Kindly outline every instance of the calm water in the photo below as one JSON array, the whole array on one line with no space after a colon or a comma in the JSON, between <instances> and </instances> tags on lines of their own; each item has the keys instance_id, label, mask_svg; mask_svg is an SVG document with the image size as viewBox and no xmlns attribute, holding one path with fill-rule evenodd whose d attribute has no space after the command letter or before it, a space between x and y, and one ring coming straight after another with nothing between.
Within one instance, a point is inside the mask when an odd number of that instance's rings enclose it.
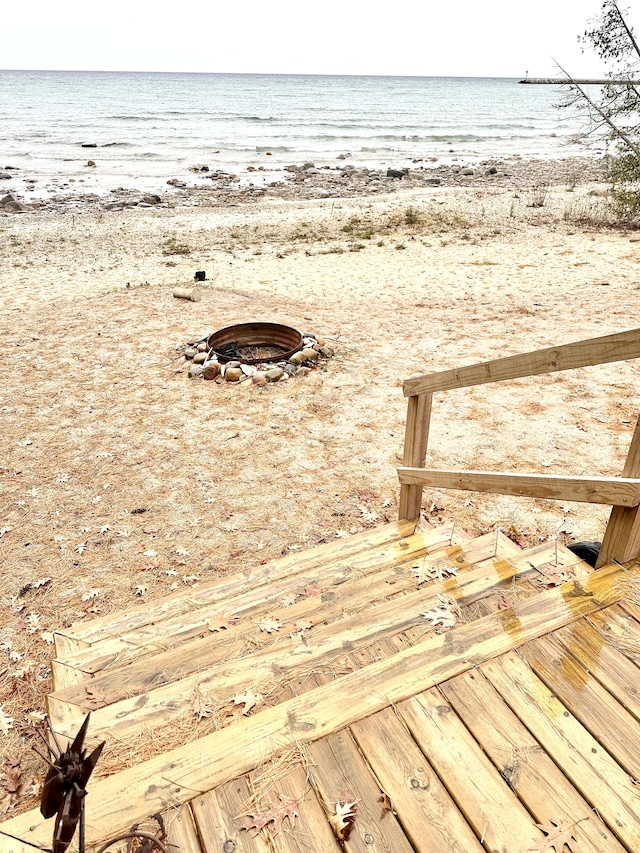
<instances>
[{"instance_id":1,"label":"calm water","mask_svg":"<svg viewBox=\"0 0 640 853\"><path fill-rule=\"evenodd\" d=\"M163 184L168 177L190 177L188 166L200 163L238 173L249 179L246 166L277 168L290 163L336 164L338 154L351 153L350 163L372 166L404 166L416 158L470 161L511 155L557 157L579 154L585 149L569 142L580 127L576 120L554 106L563 98L560 86L521 86L513 79L372 77L212 74L0 71L0 166L19 166L22 177L62 181L83 175L90 189L119 185L149 188ZM97 167L88 177L86 160L95 160ZM82 143L97 143L96 149L82 148Z\"/></svg>"}]
</instances>

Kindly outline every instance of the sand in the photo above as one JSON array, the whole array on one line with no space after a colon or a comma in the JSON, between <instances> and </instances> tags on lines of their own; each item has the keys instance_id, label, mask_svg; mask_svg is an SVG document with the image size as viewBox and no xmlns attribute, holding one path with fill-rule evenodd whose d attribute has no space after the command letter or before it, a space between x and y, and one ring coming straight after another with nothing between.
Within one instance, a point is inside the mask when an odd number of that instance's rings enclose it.
<instances>
[{"instance_id":1,"label":"sand","mask_svg":"<svg viewBox=\"0 0 640 853\"><path fill-rule=\"evenodd\" d=\"M22 805L40 761L29 753L29 714L42 712L50 683L51 632L58 627L139 602L396 518L406 405L400 385L409 376L637 327L640 247L633 232L610 228L594 184L552 188L539 208L532 193L503 188L413 190L375 199L266 201L228 209L203 207L1 216L0 409L0 707L14 727L0 734L0 755L18 752L24 764L20 796L0 790L0 814ZM632 362L436 395L428 464L443 467L589 475L620 474L640 405L638 364ZM248 382L232 386L187 379L186 365L176 348L219 328L251 319L279 322L322 335L336 356L309 376L261 389ZM606 507L425 490L424 513L430 524L455 523L472 535L499 527L523 546L548 539L600 539L610 510ZM172 287L191 283L196 269L208 272L199 304L172 298Z\"/></svg>"}]
</instances>

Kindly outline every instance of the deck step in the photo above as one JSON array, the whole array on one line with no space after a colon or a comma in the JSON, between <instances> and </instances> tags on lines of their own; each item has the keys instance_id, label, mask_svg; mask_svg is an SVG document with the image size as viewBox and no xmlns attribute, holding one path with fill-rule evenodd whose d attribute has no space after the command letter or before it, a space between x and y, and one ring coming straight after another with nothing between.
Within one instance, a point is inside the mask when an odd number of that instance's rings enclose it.
<instances>
[{"instance_id":1,"label":"deck step","mask_svg":"<svg viewBox=\"0 0 640 853\"><path fill-rule=\"evenodd\" d=\"M617 602L624 593L625 582L640 583L640 568L610 565L578 580L538 592L499 611L435 635L397 653L275 705L260 710L202 738L182 745L106 778L93 780L90 790L90 821L86 832L91 843L173 804L190 801L200 791L209 791L255 768L268 754L320 739L394 704L399 703L471 669L500 657L523 643L542 636ZM34 810L4 823L2 828L28 842L46 844L51 826Z\"/></svg>"},{"instance_id":2,"label":"deck step","mask_svg":"<svg viewBox=\"0 0 640 853\"><path fill-rule=\"evenodd\" d=\"M370 575L381 569L392 568L399 562L417 558L431 551L450 546L454 527L442 527L410 535L400 540L367 548L360 552L309 567L310 561L306 555L294 566L287 557L287 568L283 575L279 563L273 564L272 582L255 584L253 574L217 581L181 594L177 600L173 596L148 603L148 611L155 613L154 621L132 626L128 615L133 613L133 622L140 622L139 606L111 616L110 634L74 651L55 656L54 663L54 684L70 679L63 668L70 667L82 673L75 681L112 666L122 666L147 654L167 649L193 638L209 633L211 620L217 619L223 610L239 618L257 618L263 611L276 609L280 600L304 595L307 588L321 588L325 591L358 577ZM83 627L84 636L96 635L96 619ZM492 544L495 535L491 533L488 539ZM191 606L184 610L186 601ZM100 632L105 628L101 621Z\"/></svg>"},{"instance_id":3,"label":"deck step","mask_svg":"<svg viewBox=\"0 0 640 853\"><path fill-rule=\"evenodd\" d=\"M48 712L56 731L69 737L77 726L79 718L93 711L92 730L95 737L116 738L119 742L134 741L151 729L158 735L160 729L190 717L195 700L219 707L247 689L267 696L272 703L288 681L340 661L347 652L362 649L382 639L416 629L419 637L428 630L422 614L441 605L442 597L451 597L457 608L467 607L552 563L557 571L576 572L583 578L589 571L573 553L555 543L539 546L502 561L489 557L507 548L494 533L469 542L464 548L447 548L382 570L378 574L343 583L331 592L321 591L290 605L262 614L263 622L248 617L224 629L160 652L144 655L122 666L118 657L87 679L56 691L48 696ZM448 576L441 580L418 585L415 575L428 569ZM271 626L280 626L274 631L262 630Z\"/></svg>"},{"instance_id":4,"label":"deck step","mask_svg":"<svg viewBox=\"0 0 640 853\"><path fill-rule=\"evenodd\" d=\"M472 563L519 554L521 550L501 533L491 533L466 542L464 547L450 545L452 528L440 528L435 531L408 536L401 544L371 549L364 554L324 566L321 571L293 573L287 578L256 589L251 588L194 611L190 614L171 618L97 642L88 647L55 658L53 662L54 687L56 691L85 681L97 674L132 664L141 665L144 657L168 651L193 638L206 636L211 646L216 645L210 631L222 614L233 617L233 625L220 631L219 641L226 645L232 643L232 637L245 632L248 624L253 630L260 617L268 613L274 618L294 623L310 617L315 611L331 602L349 601L350 609L352 596L368 588L375 598L415 587L415 578L409 573L399 571L398 566L425 557L433 560L439 567L461 569ZM149 666L161 666L156 661Z\"/></svg>"},{"instance_id":5,"label":"deck step","mask_svg":"<svg viewBox=\"0 0 640 853\"><path fill-rule=\"evenodd\" d=\"M216 579L185 592L176 593L154 602L141 604L126 611L106 614L89 621L84 621L56 632L55 641L64 645L67 650L74 646L81 648L100 640L177 615L219 600L250 583L254 588L287 576L290 572L300 572L317 568L326 563L342 560L364 551L400 540L414 533L419 526L416 521L400 521L379 526L355 535L329 542L303 552L297 552L256 567L247 574L235 575Z\"/></svg>"}]
</instances>

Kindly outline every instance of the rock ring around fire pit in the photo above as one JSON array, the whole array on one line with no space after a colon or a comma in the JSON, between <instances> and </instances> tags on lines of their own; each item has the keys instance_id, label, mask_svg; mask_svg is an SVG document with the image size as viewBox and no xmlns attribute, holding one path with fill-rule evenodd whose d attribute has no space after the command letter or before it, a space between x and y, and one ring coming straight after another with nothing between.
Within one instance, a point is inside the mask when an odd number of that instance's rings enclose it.
<instances>
[{"instance_id":1,"label":"rock ring around fire pit","mask_svg":"<svg viewBox=\"0 0 640 853\"><path fill-rule=\"evenodd\" d=\"M255 384L262 385L287 379L294 375L303 376L318 366L319 361L332 357L333 352L323 339L310 332L303 333L282 324L252 322L226 327L186 346L184 353L186 359L192 362L189 369L189 378L199 378L213 380L217 383L242 381L251 378Z\"/></svg>"}]
</instances>

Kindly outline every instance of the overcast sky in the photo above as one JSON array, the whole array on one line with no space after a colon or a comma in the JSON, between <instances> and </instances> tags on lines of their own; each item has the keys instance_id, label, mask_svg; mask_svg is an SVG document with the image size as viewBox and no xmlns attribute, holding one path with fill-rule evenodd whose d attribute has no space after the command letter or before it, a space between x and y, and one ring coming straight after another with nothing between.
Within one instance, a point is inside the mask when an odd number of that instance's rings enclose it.
<instances>
[{"instance_id":1,"label":"overcast sky","mask_svg":"<svg viewBox=\"0 0 640 853\"><path fill-rule=\"evenodd\" d=\"M187 0L162 4L161 0L57 0L14 0L3 5L0 26L0 69L16 69L176 71L467 76L551 76L557 73L554 58L574 76L595 76L601 69L596 56L581 54L576 37L584 31L588 19L599 12L602 0L537 0L517 4L514 0L401 0L379 4L357 0L324 0L315 4L289 0ZM630 3L632 24L638 4Z\"/></svg>"}]
</instances>

